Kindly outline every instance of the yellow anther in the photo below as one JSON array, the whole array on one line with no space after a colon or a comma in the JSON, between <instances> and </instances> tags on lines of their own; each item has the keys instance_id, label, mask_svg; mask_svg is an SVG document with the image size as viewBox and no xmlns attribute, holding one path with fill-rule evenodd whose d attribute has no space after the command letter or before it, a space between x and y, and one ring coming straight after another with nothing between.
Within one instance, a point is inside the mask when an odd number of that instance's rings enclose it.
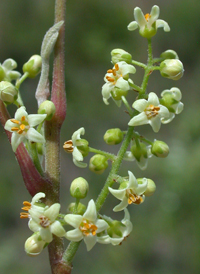
<instances>
[{"instance_id":1,"label":"yellow anther","mask_svg":"<svg viewBox=\"0 0 200 274\"><path fill-rule=\"evenodd\" d=\"M73 152L74 148L72 140L69 140L65 142L64 143L63 147L66 152L71 153Z\"/></svg>"},{"instance_id":2,"label":"yellow anther","mask_svg":"<svg viewBox=\"0 0 200 274\"><path fill-rule=\"evenodd\" d=\"M118 71L119 69L119 65L117 64L115 64L115 70Z\"/></svg>"},{"instance_id":3,"label":"yellow anther","mask_svg":"<svg viewBox=\"0 0 200 274\"><path fill-rule=\"evenodd\" d=\"M106 75L106 79L110 82L114 82L116 80L114 78L107 76Z\"/></svg>"},{"instance_id":4,"label":"yellow anther","mask_svg":"<svg viewBox=\"0 0 200 274\"><path fill-rule=\"evenodd\" d=\"M26 127L24 124L23 124L22 125L21 123L20 128L23 132Z\"/></svg>"},{"instance_id":5,"label":"yellow anther","mask_svg":"<svg viewBox=\"0 0 200 274\"><path fill-rule=\"evenodd\" d=\"M111 69L107 70L107 73L113 73L113 71L114 70Z\"/></svg>"},{"instance_id":6,"label":"yellow anther","mask_svg":"<svg viewBox=\"0 0 200 274\"><path fill-rule=\"evenodd\" d=\"M156 116L157 115L158 115L160 108L159 106L150 105L146 108L145 112L147 116L148 119L150 119Z\"/></svg>"},{"instance_id":7,"label":"yellow anther","mask_svg":"<svg viewBox=\"0 0 200 274\"><path fill-rule=\"evenodd\" d=\"M22 116L21 119L22 122L25 121L26 117L25 119L25 116Z\"/></svg>"},{"instance_id":8,"label":"yellow anther","mask_svg":"<svg viewBox=\"0 0 200 274\"><path fill-rule=\"evenodd\" d=\"M25 206L31 206L31 203L27 201L24 201L23 204Z\"/></svg>"},{"instance_id":9,"label":"yellow anther","mask_svg":"<svg viewBox=\"0 0 200 274\"><path fill-rule=\"evenodd\" d=\"M23 213L20 213L20 218L22 219L29 218L29 213L25 212L21 212Z\"/></svg>"},{"instance_id":10,"label":"yellow anther","mask_svg":"<svg viewBox=\"0 0 200 274\"><path fill-rule=\"evenodd\" d=\"M18 131L20 129L17 127L12 127L11 130L14 131Z\"/></svg>"},{"instance_id":11,"label":"yellow anther","mask_svg":"<svg viewBox=\"0 0 200 274\"><path fill-rule=\"evenodd\" d=\"M20 124L20 122L19 121L14 119L10 119L10 121L16 124Z\"/></svg>"},{"instance_id":12,"label":"yellow anther","mask_svg":"<svg viewBox=\"0 0 200 274\"><path fill-rule=\"evenodd\" d=\"M87 236L91 233L94 237L96 234L97 226L92 223L88 222L90 221L84 220L79 228L85 236Z\"/></svg>"},{"instance_id":13,"label":"yellow anther","mask_svg":"<svg viewBox=\"0 0 200 274\"><path fill-rule=\"evenodd\" d=\"M151 17L152 16L148 13L144 16L147 22L148 22Z\"/></svg>"},{"instance_id":14,"label":"yellow anther","mask_svg":"<svg viewBox=\"0 0 200 274\"><path fill-rule=\"evenodd\" d=\"M143 200L142 196L138 195L137 195L134 193L133 192L130 188L128 191L127 189L127 194L126 194L128 198L128 204L133 204L131 203L138 204L139 204L143 202Z\"/></svg>"}]
</instances>

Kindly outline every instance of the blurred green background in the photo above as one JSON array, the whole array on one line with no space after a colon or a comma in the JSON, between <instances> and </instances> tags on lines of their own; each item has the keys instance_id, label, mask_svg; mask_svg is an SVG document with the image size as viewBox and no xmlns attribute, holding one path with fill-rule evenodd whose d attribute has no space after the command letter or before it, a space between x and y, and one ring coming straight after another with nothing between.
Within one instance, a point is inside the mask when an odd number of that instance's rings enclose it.
<instances>
[{"instance_id":1,"label":"blurred green background","mask_svg":"<svg viewBox=\"0 0 200 274\"><path fill-rule=\"evenodd\" d=\"M138 35L138 31L131 32L127 31L127 26L133 19L133 9L137 6L141 7L145 13L150 12L151 7L155 4L159 5L161 10L160 19L167 20L172 30L167 34L161 28L153 39L153 51L155 58L168 49L174 49L185 66L184 78L176 82L162 78L157 71L150 78L148 91L154 91L159 95L162 90L176 86L181 89L185 106L183 113L177 116L172 123L162 126L158 134L154 134L148 125L137 129L148 138L163 140L170 146L170 153L167 159L152 158L146 170L142 171L133 163L126 163L121 166L120 174L125 177L129 169L138 177L150 177L157 183L157 190L154 196L150 197L139 207L129 207L134 229L127 240L120 246L102 245L98 244L88 253L83 242L75 258L73 274L116 274L120 273L133 274L151 274L200 273L200 205L199 201L200 187L199 181L200 171L200 142L199 138L200 122L199 100L200 68L199 64L200 58L200 23L199 18L200 0L147 0L77 0L67 2L66 41L66 84L68 108L67 117L62 130L61 143L71 138L73 132L83 126L86 130L85 138L89 141L91 146L109 151L116 152L118 147L108 147L103 141L102 136L108 128L119 127L125 130L128 120L123 107L119 110L112 101L108 107L102 102L101 88L104 83L103 78L107 69L111 68L110 51L114 48L121 48L130 52L135 60L146 62L147 54L147 41ZM2 127L0 131L1 152L0 157L1 166L0 173L1 180L0 197L0 273L13 274L21 274L50 273L47 250L43 251L41 255L35 258L28 257L24 251L24 241L31 235L26 220L18 219L23 200L30 200L30 196L24 186L20 170ZM17 0L1 0L0 5L0 42L1 46L0 63L9 57L17 60L19 72L31 55L39 53L42 39L45 33L53 24L54 0ZM75 177L84 176L90 182L90 191L85 203L92 198L96 198L109 171L97 176L86 169L79 169L73 165L71 156L61 151L62 177L61 196L62 212L64 213L71 199L68 192L70 183ZM28 80L20 87L28 113L35 113L37 107L34 95L39 77L33 80ZM117 201L110 195L101 212L120 220L124 215L111 212ZM140 86L143 71L139 68L133 78L134 82ZM14 109L10 107L11 114Z\"/></svg>"}]
</instances>

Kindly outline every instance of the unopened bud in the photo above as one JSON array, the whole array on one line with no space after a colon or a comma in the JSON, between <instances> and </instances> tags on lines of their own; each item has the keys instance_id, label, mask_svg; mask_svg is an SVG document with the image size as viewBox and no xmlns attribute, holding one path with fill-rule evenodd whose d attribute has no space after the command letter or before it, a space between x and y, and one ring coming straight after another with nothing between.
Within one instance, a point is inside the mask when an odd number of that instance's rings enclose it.
<instances>
[{"instance_id":1,"label":"unopened bud","mask_svg":"<svg viewBox=\"0 0 200 274\"><path fill-rule=\"evenodd\" d=\"M35 78L37 74L41 72L42 63L42 59L40 55L33 55L28 61L28 62L23 65L23 71L24 73L28 72L28 77L31 78Z\"/></svg>"},{"instance_id":2,"label":"unopened bud","mask_svg":"<svg viewBox=\"0 0 200 274\"><path fill-rule=\"evenodd\" d=\"M183 76L184 70L183 65L181 61L177 59L167 59L162 62L161 61L160 68L160 72L162 76L173 80L178 80Z\"/></svg>"},{"instance_id":3,"label":"unopened bud","mask_svg":"<svg viewBox=\"0 0 200 274\"><path fill-rule=\"evenodd\" d=\"M81 177L80 177L76 178L76 179L72 181L70 188L70 192L71 196L78 199L82 199L86 197L88 192L89 188L88 182L83 178Z\"/></svg>"},{"instance_id":4,"label":"unopened bud","mask_svg":"<svg viewBox=\"0 0 200 274\"><path fill-rule=\"evenodd\" d=\"M46 244L46 242L42 240L39 233L34 233L33 235L26 240L25 245L25 252L30 256L36 256L40 254L43 249L45 244Z\"/></svg>"},{"instance_id":5,"label":"unopened bud","mask_svg":"<svg viewBox=\"0 0 200 274\"><path fill-rule=\"evenodd\" d=\"M13 85L9 82L5 81L1 81L0 84L0 99L5 102L8 103L12 103L16 100L18 95L18 91L15 87L14 85Z\"/></svg>"},{"instance_id":6,"label":"unopened bud","mask_svg":"<svg viewBox=\"0 0 200 274\"><path fill-rule=\"evenodd\" d=\"M83 156L84 157L86 157L88 155L89 151L89 144L87 140L83 139L77 139L76 141L76 145L78 149L81 153Z\"/></svg>"},{"instance_id":7,"label":"unopened bud","mask_svg":"<svg viewBox=\"0 0 200 274\"><path fill-rule=\"evenodd\" d=\"M40 104L38 111L38 114L47 114L46 119L47 121L51 120L53 116L55 113L56 109L54 103L51 101L48 100L44 101L44 102Z\"/></svg>"},{"instance_id":8,"label":"unopened bud","mask_svg":"<svg viewBox=\"0 0 200 274\"><path fill-rule=\"evenodd\" d=\"M116 129L111 129L107 130L103 138L104 138L104 141L109 145L115 145L121 143L121 142L123 139L123 135L122 131L118 128L114 128Z\"/></svg>"},{"instance_id":9,"label":"unopened bud","mask_svg":"<svg viewBox=\"0 0 200 274\"><path fill-rule=\"evenodd\" d=\"M162 54L161 52L160 58L163 58L164 60L167 59L179 59L178 55L177 54L174 50L168 50L164 51Z\"/></svg>"},{"instance_id":10,"label":"unopened bud","mask_svg":"<svg viewBox=\"0 0 200 274\"><path fill-rule=\"evenodd\" d=\"M132 60L132 58L131 54L130 54L122 49L113 49L111 52L112 63L115 64L121 61L125 61L125 62L130 64Z\"/></svg>"},{"instance_id":11,"label":"unopened bud","mask_svg":"<svg viewBox=\"0 0 200 274\"><path fill-rule=\"evenodd\" d=\"M86 206L83 204L79 202L77 209L76 208L77 214L82 215L84 214L86 210ZM75 205L75 203L70 203L69 208L68 206L68 210L70 213L74 213Z\"/></svg>"},{"instance_id":12,"label":"unopened bud","mask_svg":"<svg viewBox=\"0 0 200 274\"><path fill-rule=\"evenodd\" d=\"M153 180L149 179L147 179L148 185L147 183L147 188L144 193L145 196L148 197L154 194L155 190L156 190L156 186ZM143 182L143 178L138 178L137 180L138 184L142 184Z\"/></svg>"},{"instance_id":13,"label":"unopened bud","mask_svg":"<svg viewBox=\"0 0 200 274\"><path fill-rule=\"evenodd\" d=\"M98 154L94 155L90 160L89 167L89 169L97 174L102 174L108 166L108 162L106 157L102 155Z\"/></svg>"},{"instance_id":14,"label":"unopened bud","mask_svg":"<svg viewBox=\"0 0 200 274\"><path fill-rule=\"evenodd\" d=\"M163 158L167 157L169 153L169 149L168 145L165 142L157 140L155 141L154 142L151 148L152 155L153 154L158 157Z\"/></svg>"}]
</instances>

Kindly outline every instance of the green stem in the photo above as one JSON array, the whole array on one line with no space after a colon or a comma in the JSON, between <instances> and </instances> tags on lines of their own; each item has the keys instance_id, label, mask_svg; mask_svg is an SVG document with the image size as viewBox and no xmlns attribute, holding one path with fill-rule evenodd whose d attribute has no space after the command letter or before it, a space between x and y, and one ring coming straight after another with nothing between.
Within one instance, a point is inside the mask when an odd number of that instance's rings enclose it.
<instances>
[{"instance_id":1,"label":"green stem","mask_svg":"<svg viewBox=\"0 0 200 274\"><path fill-rule=\"evenodd\" d=\"M63 256L63 260L69 265L71 264L76 253L81 242L81 241L77 242L70 242L70 243L67 248Z\"/></svg>"},{"instance_id":2,"label":"green stem","mask_svg":"<svg viewBox=\"0 0 200 274\"><path fill-rule=\"evenodd\" d=\"M140 62L133 60L132 59L132 64L139 66L145 69L146 69L146 65Z\"/></svg>"},{"instance_id":3,"label":"green stem","mask_svg":"<svg viewBox=\"0 0 200 274\"><path fill-rule=\"evenodd\" d=\"M21 78L17 80L16 85L15 85L18 90L20 86L28 76L30 74L27 72L25 72Z\"/></svg>"},{"instance_id":4,"label":"green stem","mask_svg":"<svg viewBox=\"0 0 200 274\"><path fill-rule=\"evenodd\" d=\"M112 160L113 162L116 158L117 157L113 154L109 153L96 149L89 147L89 152L96 153L94 154L99 154L103 155L107 158Z\"/></svg>"},{"instance_id":5,"label":"green stem","mask_svg":"<svg viewBox=\"0 0 200 274\"><path fill-rule=\"evenodd\" d=\"M135 91L142 92L142 88L141 88L135 84L130 82L129 83L129 84Z\"/></svg>"},{"instance_id":6,"label":"green stem","mask_svg":"<svg viewBox=\"0 0 200 274\"><path fill-rule=\"evenodd\" d=\"M126 107L128 112L129 112L130 116L134 115L133 114L133 111L128 102L124 96L121 97L121 98L123 102Z\"/></svg>"}]
</instances>

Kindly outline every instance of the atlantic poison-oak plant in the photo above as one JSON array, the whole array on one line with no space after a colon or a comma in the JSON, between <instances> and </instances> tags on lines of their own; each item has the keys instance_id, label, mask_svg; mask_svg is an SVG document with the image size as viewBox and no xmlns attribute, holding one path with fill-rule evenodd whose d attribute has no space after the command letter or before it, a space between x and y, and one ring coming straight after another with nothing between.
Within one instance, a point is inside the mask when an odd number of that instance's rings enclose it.
<instances>
[{"instance_id":1,"label":"atlantic poison-oak plant","mask_svg":"<svg viewBox=\"0 0 200 274\"><path fill-rule=\"evenodd\" d=\"M125 177L118 172L122 161L135 161L142 171L147 167L148 159L154 156L164 158L168 156L169 148L167 144L161 140L150 140L143 136L139 132L141 126L149 124L149 129L157 134L163 125L172 121L183 109L182 97L181 92L177 87L171 87L159 93L153 92L148 93L147 88L149 77L156 70L160 71L161 76L174 80L180 79L183 75L184 70L176 52L172 50L166 50L157 58L153 58L151 39L157 34L158 28L163 28L165 32L170 31L168 23L159 19L159 7L155 5L149 14L144 15L140 8L136 7L134 11L135 20L128 25L128 31L139 30L139 34L148 42L148 59L146 64L133 60L131 54L122 49L113 49L111 53L112 67L107 70L102 88L102 103L109 105L112 99L118 108L123 104L128 114L127 122L124 130L117 128L108 129L104 136L104 141L109 145L114 145L122 143L117 155L90 147L89 141L82 138L85 133L85 129L81 127L71 134L71 140L67 140L63 145L63 149L70 154L75 165L79 168L87 168L87 163L83 160L89 153L93 153L89 163L89 169L97 174L101 174L108 166L108 161L111 161L111 169L107 179L98 197L92 197L87 205L79 202L88 195L89 183L83 177L77 177L70 185L70 195L75 198L74 203L68 205L69 212L61 213L59 199L60 171L60 130L65 117L66 107L64 77L64 34L65 0L56 0L55 24L46 34L42 43L41 55L33 55L23 67L23 75L15 70L18 64L12 59L7 59L0 66L0 120L6 132L21 169L26 188L32 196L32 200L23 202L23 211L19 217L28 219L28 226L32 233L25 243L25 252L31 256L37 256L48 246L52 274L69 274L72 270L72 261L81 241L85 243L87 251L91 250L96 243L118 245L122 243L131 233L133 226L128 209L133 205L138 206L144 202L149 202L147 197L152 196L156 189L155 183L150 178L136 178L132 169L128 171ZM28 114L20 93L20 86L28 77L32 78L41 73L36 93L38 109L36 114ZM115 212L124 211L124 218L120 220L114 220L100 211L108 195L113 195L116 199ZM52 88L50 93L49 86L49 56L54 49L54 64ZM136 65L144 69L144 76L141 85L136 84ZM14 117L10 117L6 107L10 104L14 104L17 108ZM135 93L135 102L129 102L126 98L130 92ZM63 242L64 238L71 242L65 250Z\"/></svg>"}]
</instances>

